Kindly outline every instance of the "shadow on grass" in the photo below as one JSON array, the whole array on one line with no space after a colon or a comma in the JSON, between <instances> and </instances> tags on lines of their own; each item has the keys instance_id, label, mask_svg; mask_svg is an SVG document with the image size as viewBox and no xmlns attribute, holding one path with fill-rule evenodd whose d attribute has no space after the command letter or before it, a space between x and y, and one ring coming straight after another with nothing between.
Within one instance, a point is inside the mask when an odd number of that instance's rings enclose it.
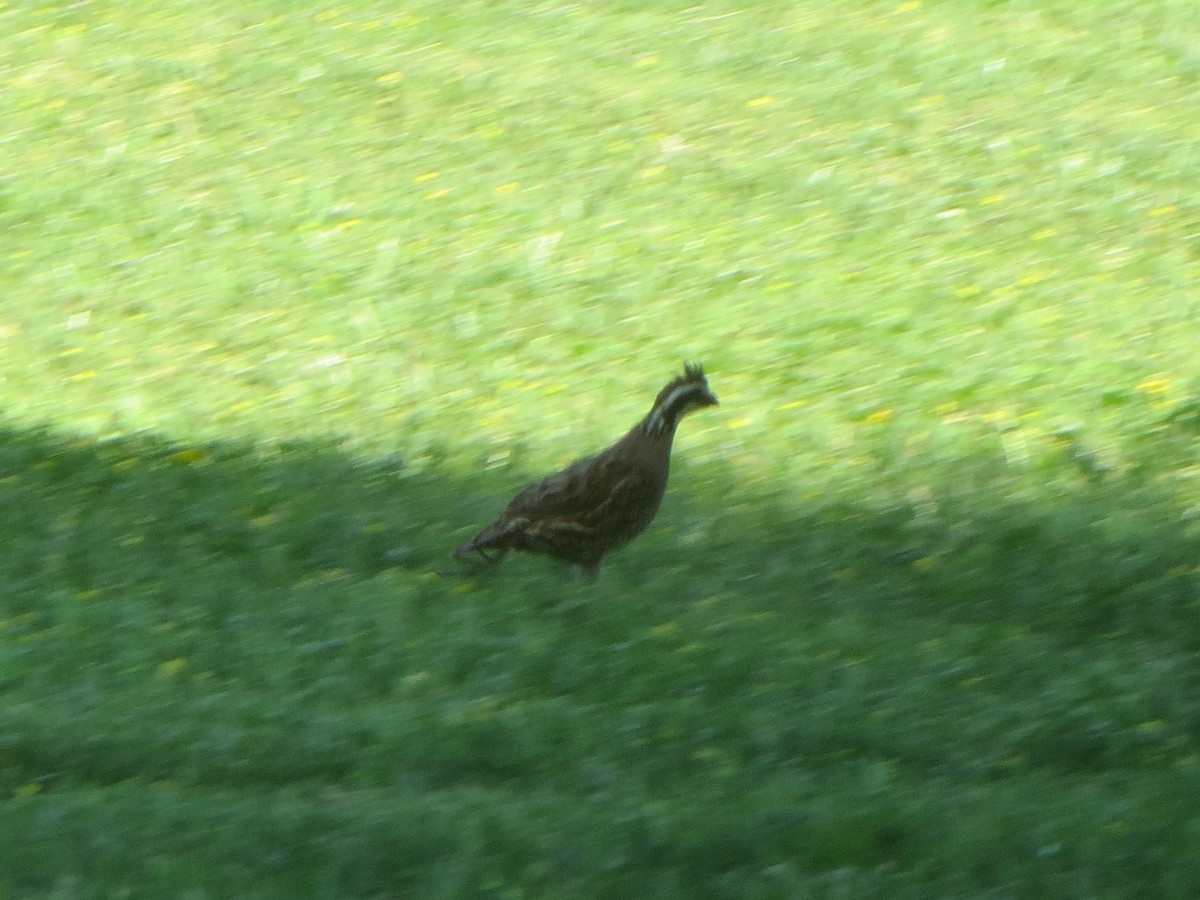
<instances>
[{"instance_id":1,"label":"shadow on grass","mask_svg":"<svg viewBox=\"0 0 1200 900\"><path fill-rule=\"evenodd\" d=\"M792 508L767 490L745 491L732 468L681 464L659 522L646 537L609 558L606 575L627 591L665 579L756 597L766 585L821 613L866 612L880 616L933 616L1034 626L1061 624L1178 635L1182 616L1190 616L1200 524L1141 474L1097 482L1049 471L1056 484L1035 493L998 458L955 460L946 472L925 472L911 485L894 475L807 509ZM150 436L100 442L0 430L0 499L6 548L0 575L8 584L9 616L29 612L46 591L103 592L116 584L157 583L180 602L220 598L223 611L234 610L241 594L317 578L369 579L389 571L417 576L472 574L451 560L449 550L492 517L525 479L508 471L458 475L442 464L411 471L400 457L358 460L331 443L260 447L232 442L193 447ZM570 583L566 570L554 563L517 556L485 581L489 586L539 578Z\"/></svg>"},{"instance_id":2,"label":"shadow on grass","mask_svg":"<svg viewBox=\"0 0 1200 900\"><path fill-rule=\"evenodd\" d=\"M387 569L419 566L413 555L433 539L446 539L457 491L442 478L409 475L399 459L359 462L330 446L284 445L265 449L231 442L187 447L150 436L97 443L61 440L43 433L0 432L0 461L7 539L16 550L7 554L8 577L17 583L47 579L77 591L106 588L100 578L124 571L124 580L159 578L180 569L201 572L213 566L221 586L278 587L315 573L337 571L346 576L369 578Z\"/></svg>"},{"instance_id":3,"label":"shadow on grass","mask_svg":"<svg viewBox=\"0 0 1200 900\"><path fill-rule=\"evenodd\" d=\"M1001 870L1016 891L1051 890L1086 869L1101 884L1167 884L1153 859L1187 837L1193 783L1178 791L1182 762L1199 751L1198 531L1145 468L1093 480L1065 469L1016 475L998 459L956 459L953 470L887 474L807 509L738 483L734 470L682 465L658 525L610 562L597 587L573 582L557 565L517 557L486 579L452 575L451 548L496 512L521 479L503 471L457 477L447 462L414 472L399 459L357 460L333 446L180 445L151 436L94 443L14 429L0 433L0 691L0 788L15 800L0 837L0 883L20 894L94 883L101 894L133 889L286 892L320 883L327 894L461 896L486 886L605 893L746 895L824 889L893 897L899 883L972 893ZM1145 817L1126 810L1121 828L1099 833L1089 823L1122 804L1132 782L1144 782ZM1039 793L1043 830L1032 836L1017 826L1030 792ZM1075 840L1071 860L1039 849Z\"/></svg>"}]
</instances>

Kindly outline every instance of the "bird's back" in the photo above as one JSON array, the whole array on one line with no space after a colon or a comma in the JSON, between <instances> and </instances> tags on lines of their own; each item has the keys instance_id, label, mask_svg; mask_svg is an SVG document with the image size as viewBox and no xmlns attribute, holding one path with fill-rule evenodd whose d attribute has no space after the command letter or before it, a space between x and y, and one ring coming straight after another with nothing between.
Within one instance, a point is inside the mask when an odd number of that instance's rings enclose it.
<instances>
[{"instance_id":1,"label":"bird's back","mask_svg":"<svg viewBox=\"0 0 1200 900\"><path fill-rule=\"evenodd\" d=\"M496 524L503 526L517 526L528 537L514 542L513 549L524 549L575 561L577 556L602 555L627 543L643 531L655 517L663 499L668 479L670 446L639 448L642 452L630 452L628 437L598 455L583 459L525 488L509 503Z\"/></svg>"}]
</instances>

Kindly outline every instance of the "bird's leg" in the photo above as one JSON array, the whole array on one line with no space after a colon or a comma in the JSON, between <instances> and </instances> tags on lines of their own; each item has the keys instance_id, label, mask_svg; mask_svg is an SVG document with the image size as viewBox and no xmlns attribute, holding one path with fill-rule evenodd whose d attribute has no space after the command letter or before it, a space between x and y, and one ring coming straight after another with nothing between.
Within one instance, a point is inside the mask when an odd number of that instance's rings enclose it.
<instances>
[{"instance_id":1,"label":"bird's leg","mask_svg":"<svg viewBox=\"0 0 1200 900\"><path fill-rule=\"evenodd\" d=\"M599 573L601 564L598 560L597 562L588 564L580 564L573 567L576 576L587 583L593 583L597 580Z\"/></svg>"}]
</instances>

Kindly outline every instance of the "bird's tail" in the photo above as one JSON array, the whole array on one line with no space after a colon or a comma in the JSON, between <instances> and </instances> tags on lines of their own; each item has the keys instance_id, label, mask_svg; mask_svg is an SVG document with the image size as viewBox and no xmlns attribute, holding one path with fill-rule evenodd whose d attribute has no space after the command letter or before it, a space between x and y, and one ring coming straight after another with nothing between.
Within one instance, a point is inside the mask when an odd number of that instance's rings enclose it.
<instances>
[{"instance_id":1,"label":"bird's tail","mask_svg":"<svg viewBox=\"0 0 1200 900\"><path fill-rule=\"evenodd\" d=\"M510 523L493 523L485 528L471 539L460 544L453 553L454 557L460 560L465 560L473 554L490 564L498 564L511 548L511 538L516 528Z\"/></svg>"}]
</instances>

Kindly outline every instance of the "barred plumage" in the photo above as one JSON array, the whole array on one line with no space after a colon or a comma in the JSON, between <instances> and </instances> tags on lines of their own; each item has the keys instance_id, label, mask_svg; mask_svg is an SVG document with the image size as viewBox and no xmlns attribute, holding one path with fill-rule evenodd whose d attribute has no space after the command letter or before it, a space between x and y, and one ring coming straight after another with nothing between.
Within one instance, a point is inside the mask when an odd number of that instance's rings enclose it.
<instances>
[{"instance_id":1,"label":"barred plumage","mask_svg":"<svg viewBox=\"0 0 1200 900\"><path fill-rule=\"evenodd\" d=\"M511 550L544 555L578 566L588 578L596 578L603 556L631 541L652 522L660 506L668 480L672 442L679 423L689 411L717 404L700 365L688 364L683 374L673 379L659 393L650 412L619 441L597 455L577 461L565 469L525 488L511 501L496 521L454 550L460 560L472 553L495 565Z\"/></svg>"}]
</instances>

